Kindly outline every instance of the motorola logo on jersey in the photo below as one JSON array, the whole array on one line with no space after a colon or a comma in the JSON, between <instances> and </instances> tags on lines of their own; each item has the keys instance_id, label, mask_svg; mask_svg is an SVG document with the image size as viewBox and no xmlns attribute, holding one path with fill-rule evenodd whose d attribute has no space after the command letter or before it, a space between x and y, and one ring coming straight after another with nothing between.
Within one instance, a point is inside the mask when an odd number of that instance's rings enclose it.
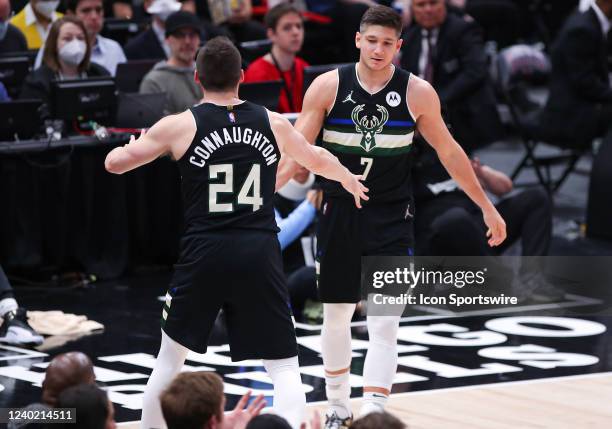
<instances>
[{"instance_id":1,"label":"motorola logo on jersey","mask_svg":"<svg viewBox=\"0 0 612 429\"><path fill-rule=\"evenodd\" d=\"M389 91L386 96L386 100L387 104L391 107L397 107L401 102L401 96L395 91Z\"/></svg>"},{"instance_id":2,"label":"motorola logo on jersey","mask_svg":"<svg viewBox=\"0 0 612 429\"><path fill-rule=\"evenodd\" d=\"M358 132L362 133L362 137L360 145L364 150L368 152L376 146L375 135L381 133L389 117L388 110L383 106L376 104L377 110L380 115L376 114L370 115L363 113L365 106L363 103L354 107L351 113L351 118Z\"/></svg>"}]
</instances>

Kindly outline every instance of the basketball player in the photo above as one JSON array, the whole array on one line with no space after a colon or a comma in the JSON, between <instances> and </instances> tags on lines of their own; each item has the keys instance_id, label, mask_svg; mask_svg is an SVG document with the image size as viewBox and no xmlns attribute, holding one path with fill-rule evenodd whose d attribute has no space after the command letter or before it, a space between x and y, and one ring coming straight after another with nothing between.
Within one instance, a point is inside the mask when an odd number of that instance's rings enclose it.
<instances>
[{"instance_id":1,"label":"basketball player","mask_svg":"<svg viewBox=\"0 0 612 429\"><path fill-rule=\"evenodd\" d=\"M356 45L360 52L359 62L320 75L308 89L296 127L310 142L314 142L323 126L322 145L338 157L351 172L361 174L369 191L370 201L359 211L354 210L341 187L323 178L323 213L318 230L318 285L320 297L324 305L324 319L322 333L322 354L326 377L326 392L330 407L327 412L325 428L345 428L351 423L349 373L351 358L351 338L350 323L356 304L360 299L360 257L368 255L411 255L413 246L412 218L414 213L411 196L410 164L412 139L417 128L437 153L444 166L465 192L482 209L491 247L498 245L506 238L505 223L480 187L466 155L449 133L441 117L439 99L433 88L425 81L393 66L392 59L401 47L401 17L392 8L375 5L365 13L356 36ZM395 316L368 317L369 347L363 372L364 381L362 414L383 410L389 395L397 365L397 333L401 311Z\"/></svg>"},{"instance_id":2,"label":"basketball player","mask_svg":"<svg viewBox=\"0 0 612 429\"><path fill-rule=\"evenodd\" d=\"M185 223L180 255L167 295L162 317L162 342L156 363L144 394L142 429L165 427L159 403L159 394L180 370L189 350L205 354L210 331L219 312L223 308L227 322L232 360L261 359L274 385L274 405L276 412L285 417L295 429L300 425L305 404L305 397L298 368L297 345L290 313L274 214L273 198L277 165L282 153L331 180L339 180L359 208L367 190L328 150L311 146L282 116L257 105L237 99L238 85L243 79L240 53L227 38L213 38L198 52L195 79L201 84L204 94L203 103L179 114L163 118L137 140L132 138L126 146L114 149L106 158L106 170L121 174L168 154L177 160L181 175Z\"/></svg>"}]
</instances>

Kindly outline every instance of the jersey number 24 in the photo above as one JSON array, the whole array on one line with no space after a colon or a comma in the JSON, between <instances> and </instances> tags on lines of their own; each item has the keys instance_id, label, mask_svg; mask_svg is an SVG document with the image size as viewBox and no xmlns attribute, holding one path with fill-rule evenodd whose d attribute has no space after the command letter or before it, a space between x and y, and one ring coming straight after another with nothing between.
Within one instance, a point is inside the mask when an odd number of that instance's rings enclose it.
<instances>
[{"instance_id":1,"label":"jersey number 24","mask_svg":"<svg viewBox=\"0 0 612 429\"><path fill-rule=\"evenodd\" d=\"M233 212L235 209L235 204L242 205L252 205L252 211L258 210L263 204L263 199L261 196L261 191L260 164L253 164L246 178L233 202L222 203L218 202L218 194L226 193L230 193L235 195L232 164L218 164L209 166L209 179L218 179L221 174L223 177L223 181L219 183L211 183L209 186L209 212L214 213Z\"/></svg>"}]
</instances>

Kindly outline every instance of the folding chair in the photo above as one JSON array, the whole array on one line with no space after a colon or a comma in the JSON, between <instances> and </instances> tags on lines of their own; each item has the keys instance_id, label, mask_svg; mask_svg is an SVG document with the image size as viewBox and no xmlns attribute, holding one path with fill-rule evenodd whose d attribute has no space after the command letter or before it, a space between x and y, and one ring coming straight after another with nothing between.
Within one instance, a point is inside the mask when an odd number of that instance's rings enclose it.
<instances>
[{"instance_id":1,"label":"folding chair","mask_svg":"<svg viewBox=\"0 0 612 429\"><path fill-rule=\"evenodd\" d=\"M547 56L535 47L524 45L515 45L502 50L497 56L497 81L498 89L509 109L511 119L525 150L525 154L511 175L512 180L516 179L526 167L533 169L539 183L551 194L555 193L573 171L578 161L590 148L589 142L578 142L549 138L539 119L545 102L536 103L526 94L534 90L542 92L550 75L551 65ZM545 143L560 149L558 154L539 156L535 154L538 143ZM561 166L561 173L553 177L553 167ZM515 186L526 186L534 183L520 183Z\"/></svg>"}]
</instances>

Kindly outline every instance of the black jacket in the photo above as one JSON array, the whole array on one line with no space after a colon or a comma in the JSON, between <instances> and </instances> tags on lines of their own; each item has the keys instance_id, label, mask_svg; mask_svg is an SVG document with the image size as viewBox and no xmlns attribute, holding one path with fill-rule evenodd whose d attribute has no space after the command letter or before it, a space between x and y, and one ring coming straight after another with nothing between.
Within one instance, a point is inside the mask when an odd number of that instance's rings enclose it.
<instances>
[{"instance_id":1,"label":"black jacket","mask_svg":"<svg viewBox=\"0 0 612 429\"><path fill-rule=\"evenodd\" d=\"M153 29L149 28L137 36L129 40L124 47L124 51L128 60L155 59L163 60L167 58L166 54L157 37Z\"/></svg>"},{"instance_id":2,"label":"black jacket","mask_svg":"<svg viewBox=\"0 0 612 429\"><path fill-rule=\"evenodd\" d=\"M20 99L40 99L47 104L50 102L51 88L51 83L55 80L56 76L55 72L45 64L42 64L39 68L31 72L25 79L20 95ZM103 67L94 63L90 63L89 68L85 71L88 77L110 76L110 73Z\"/></svg>"},{"instance_id":3,"label":"black jacket","mask_svg":"<svg viewBox=\"0 0 612 429\"><path fill-rule=\"evenodd\" d=\"M607 50L606 40L595 12L592 8L582 13L577 12L570 16L560 32L557 40L552 48L552 73L549 85L550 94L540 122L546 135L552 138L571 139L580 142L589 141L599 133L598 126L599 117L598 112L602 104L612 103L612 91L608 77Z\"/></svg>"},{"instance_id":4,"label":"black jacket","mask_svg":"<svg viewBox=\"0 0 612 429\"><path fill-rule=\"evenodd\" d=\"M28 50L26 40L24 35L18 28L9 23L6 35L5 35L4 39L0 40L0 54L3 54L11 52L24 52Z\"/></svg>"},{"instance_id":5,"label":"black jacket","mask_svg":"<svg viewBox=\"0 0 612 429\"><path fill-rule=\"evenodd\" d=\"M440 97L445 118L450 125L453 136L467 150L495 141L503 137L503 131L496 107L496 102L492 86L488 77L488 66L483 44L482 33L478 25L469 18L462 17L449 13L446 19L439 29L437 41L434 50L434 70L433 85ZM418 75L419 71L418 63L421 54L422 28L416 23L407 29L403 37L402 56L401 64L404 69Z\"/></svg>"}]
</instances>

